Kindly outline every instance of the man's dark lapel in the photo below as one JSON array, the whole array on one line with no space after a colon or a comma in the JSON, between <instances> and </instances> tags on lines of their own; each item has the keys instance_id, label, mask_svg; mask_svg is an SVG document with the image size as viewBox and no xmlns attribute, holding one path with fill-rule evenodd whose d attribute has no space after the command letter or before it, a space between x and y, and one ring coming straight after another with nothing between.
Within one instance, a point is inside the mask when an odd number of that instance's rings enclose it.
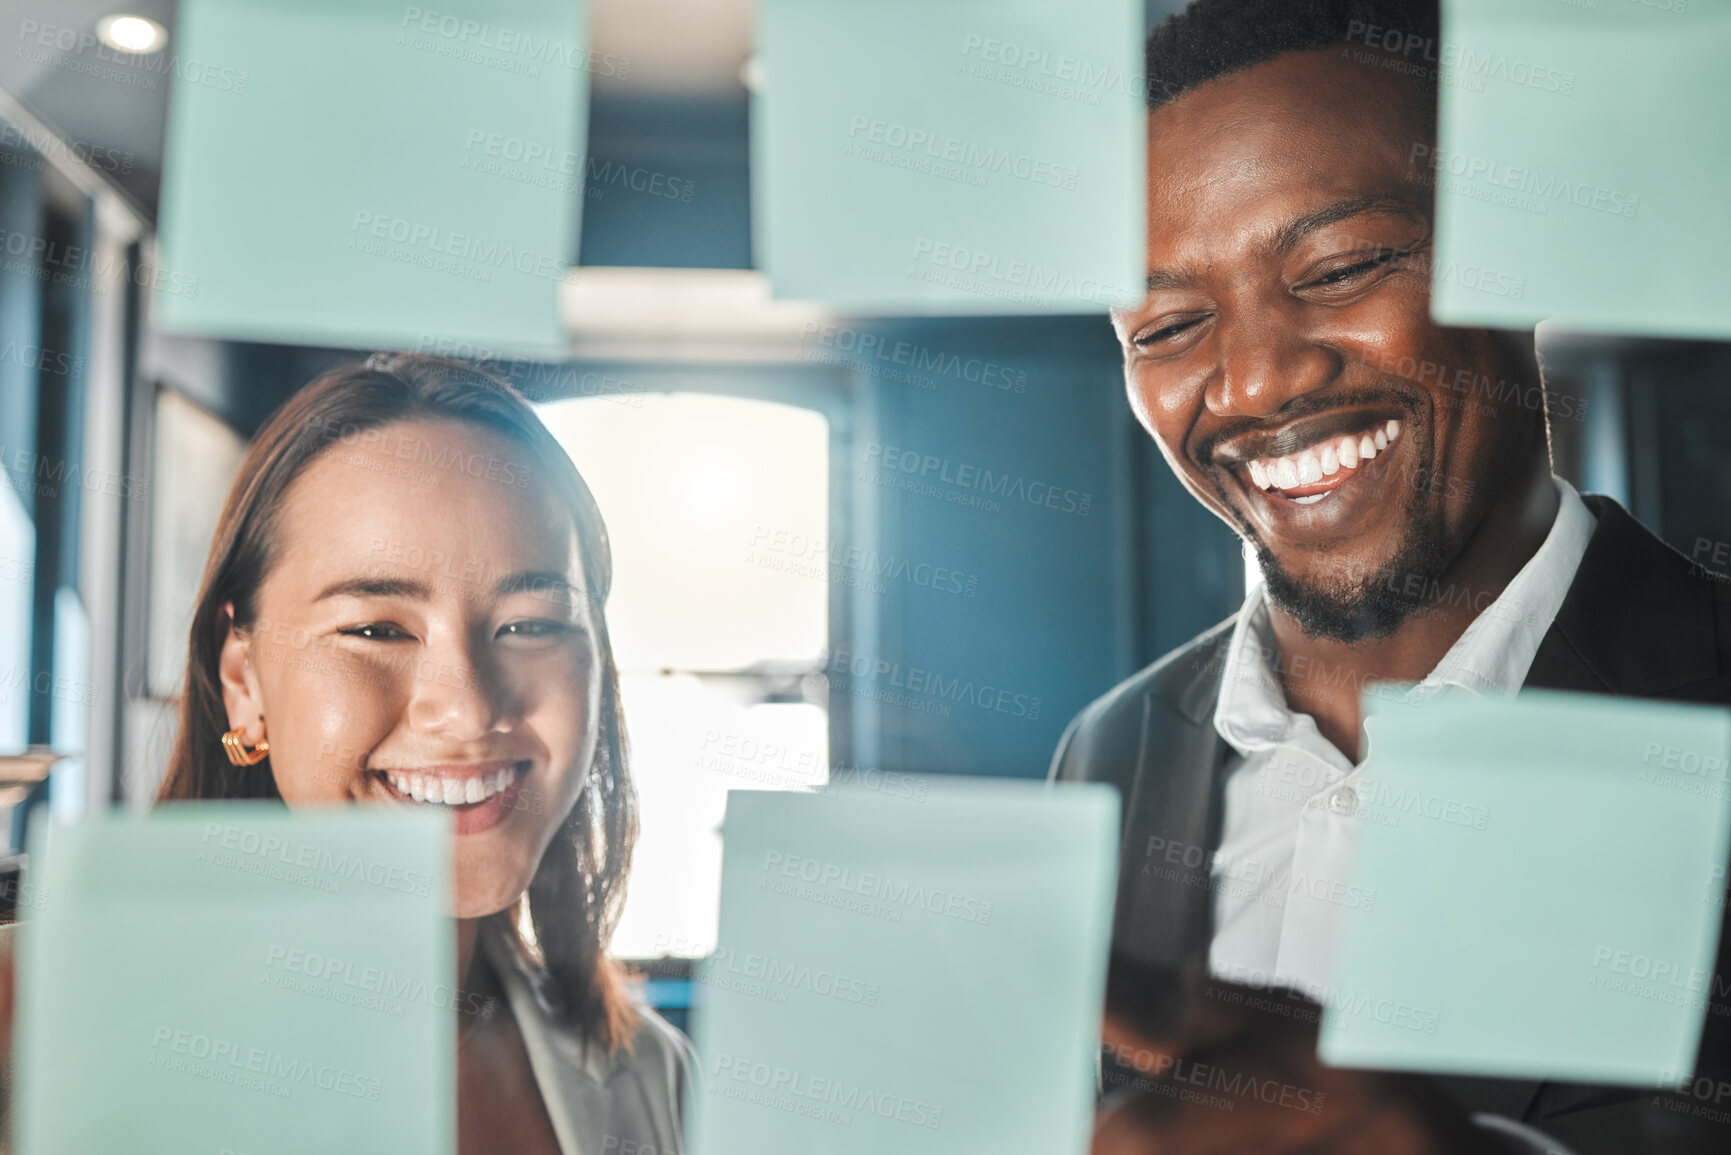
<instances>
[{"instance_id":1,"label":"man's dark lapel","mask_svg":"<svg viewBox=\"0 0 1731 1155\"><path fill-rule=\"evenodd\" d=\"M1060 742L1051 773L1058 780L1108 781L1118 788L1124 804L1113 948L1139 965L1175 969L1206 957L1211 917L1210 867L1221 819L1219 781L1230 750L1213 729L1212 716L1232 627L1230 620L1125 682L1076 717Z\"/></svg>"},{"instance_id":2,"label":"man's dark lapel","mask_svg":"<svg viewBox=\"0 0 1731 1155\"><path fill-rule=\"evenodd\" d=\"M1545 636L1526 679L1525 686L1637 697L1661 697L1721 703L1731 701L1724 656L1731 654L1731 583L1714 579L1651 534L1617 503L1592 494L1583 499L1599 520L1561 610Z\"/></svg>"}]
</instances>

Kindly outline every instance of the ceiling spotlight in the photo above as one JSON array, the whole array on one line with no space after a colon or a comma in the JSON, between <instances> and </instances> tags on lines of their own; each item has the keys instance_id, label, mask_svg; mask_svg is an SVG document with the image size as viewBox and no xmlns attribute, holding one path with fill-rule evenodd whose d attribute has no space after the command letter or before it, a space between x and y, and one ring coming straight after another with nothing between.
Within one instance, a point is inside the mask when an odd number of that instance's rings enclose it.
<instances>
[{"instance_id":1,"label":"ceiling spotlight","mask_svg":"<svg viewBox=\"0 0 1731 1155\"><path fill-rule=\"evenodd\" d=\"M167 41L167 31L163 26L150 19L134 15L122 14L107 16L98 21L96 28L97 37L105 45L117 51L134 54L144 54L158 51Z\"/></svg>"}]
</instances>

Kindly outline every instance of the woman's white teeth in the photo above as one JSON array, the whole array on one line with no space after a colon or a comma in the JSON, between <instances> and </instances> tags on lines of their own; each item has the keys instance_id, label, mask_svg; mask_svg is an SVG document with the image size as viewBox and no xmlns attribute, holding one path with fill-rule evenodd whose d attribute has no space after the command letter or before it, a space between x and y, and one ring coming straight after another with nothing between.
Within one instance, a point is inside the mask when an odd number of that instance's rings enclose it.
<instances>
[{"instance_id":1,"label":"woman's white teeth","mask_svg":"<svg viewBox=\"0 0 1731 1155\"><path fill-rule=\"evenodd\" d=\"M1253 460L1246 464L1252 481L1259 489L1289 489L1316 483L1324 477L1334 476L1343 469L1351 470L1374 458L1399 437L1402 423L1391 419L1383 426L1364 434L1342 436L1305 449L1294 455ZM1320 494L1294 500L1309 505L1324 496Z\"/></svg>"},{"instance_id":2,"label":"woman's white teeth","mask_svg":"<svg viewBox=\"0 0 1731 1155\"><path fill-rule=\"evenodd\" d=\"M470 804L486 800L509 786L515 776L513 768L506 767L480 776L456 778L388 772L386 776L394 787L417 802L451 805Z\"/></svg>"}]
</instances>

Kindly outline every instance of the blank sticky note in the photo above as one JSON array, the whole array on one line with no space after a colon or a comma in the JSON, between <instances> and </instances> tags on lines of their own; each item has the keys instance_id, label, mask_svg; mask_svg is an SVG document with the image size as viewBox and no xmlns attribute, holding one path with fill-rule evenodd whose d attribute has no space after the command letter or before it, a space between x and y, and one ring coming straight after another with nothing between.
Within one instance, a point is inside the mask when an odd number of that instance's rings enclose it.
<instances>
[{"instance_id":1,"label":"blank sticky note","mask_svg":"<svg viewBox=\"0 0 1731 1155\"><path fill-rule=\"evenodd\" d=\"M758 21L760 80L753 109L754 254L780 297L813 298L858 311L889 313L984 313L1095 312L1140 298L1144 264L1145 106L1141 76L1142 6L1138 0L880 0L759 0Z\"/></svg>"},{"instance_id":2,"label":"blank sticky note","mask_svg":"<svg viewBox=\"0 0 1731 1155\"><path fill-rule=\"evenodd\" d=\"M454 941L448 912L450 834L440 817L395 809L294 815L277 805L230 804L175 805L145 818L105 815L49 830L30 851L38 912L20 928L17 1150L23 1155L116 1152L454 1151Z\"/></svg>"},{"instance_id":3,"label":"blank sticky note","mask_svg":"<svg viewBox=\"0 0 1731 1155\"><path fill-rule=\"evenodd\" d=\"M1080 1155L1088 1145L1117 846L1118 802L1108 787L964 780L934 784L919 798L858 789L812 794L737 791L728 795L719 947L698 973L695 1039L703 1068L690 1097L689 1137L694 1155L861 1155L986 1152L996 1155Z\"/></svg>"},{"instance_id":4,"label":"blank sticky note","mask_svg":"<svg viewBox=\"0 0 1731 1155\"><path fill-rule=\"evenodd\" d=\"M1444 324L1521 327L1549 318L1570 329L1670 336L1731 337L1731 217L1723 207L1731 175L1731 86L1725 82L1725 61L1731 50L1731 5L1703 0L1608 0L1576 4L1545 0L1445 0L1442 45L1408 47L1408 56L1441 78L1440 141L1434 154L1418 145L1420 169L1436 180L1437 243L1432 312Z\"/></svg>"},{"instance_id":5,"label":"blank sticky note","mask_svg":"<svg viewBox=\"0 0 1731 1155\"><path fill-rule=\"evenodd\" d=\"M1372 699L1367 727L1374 804L1364 810L1355 883L1375 894L1374 906L1343 910L1337 989L1327 1003L1318 1053L1329 1063L1441 1072L1647 1084L1677 1080L1692 1070L1710 993L1731 826L1731 710L1562 693L1528 692L1508 699L1442 698L1414 707Z\"/></svg>"},{"instance_id":6,"label":"blank sticky note","mask_svg":"<svg viewBox=\"0 0 1731 1155\"><path fill-rule=\"evenodd\" d=\"M581 0L459 0L428 7L372 0L182 0L172 50L183 63L174 73L161 218L162 266L155 278L155 323L169 331L254 340L460 352L467 346L535 352L560 344L556 290L575 249L583 178L589 55Z\"/></svg>"}]
</instances>

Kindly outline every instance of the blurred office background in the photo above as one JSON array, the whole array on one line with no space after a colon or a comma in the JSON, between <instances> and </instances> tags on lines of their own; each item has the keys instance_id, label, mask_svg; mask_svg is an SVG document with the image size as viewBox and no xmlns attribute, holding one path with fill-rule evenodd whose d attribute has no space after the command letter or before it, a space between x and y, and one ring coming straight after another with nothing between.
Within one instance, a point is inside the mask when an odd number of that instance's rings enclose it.
<instances>
[{"instance_id":1,"label":"blurred office background","mask_svg":"<svg viewBox=\"0 0 1731 1155\"><path fill-rule=\"evenodd\" d=\"M589 189L575 274L560 287L570 349L562 361L505 364L573 454L610 519L619 564L612 620L644 808L644 832L617 949L630 957L703 955L713 946L721 806L727 789L807 789L868 771L1040 777L1069 717L1118 680L1231 613L1244 595L1245 565L1236 539L1183 491L1124 405L1117 347L1104 316L892 320L837 317L820 302L774 302L752 266L748 126L752 7L748 0L595 0L592 47L632 62L627 76L592 77L589 169L644 175ZM154 332L136 269L151 266L169 82L118 84L45 56L0 53L0 716L0 754L19 754L0 793L0 834L16 849L26 800L65 812L149 804L171 740L189 616L215 515L250 433L295 388L358 351L167 338ZM1731 538L1731 344L1544 334L1551 387L1585 417L1553 420L1557 469L1581 488L1613 495L1681 551L1707 560ZM28 19L85 29L118 9L105 0L7 0L6 40ZM942 481L965 470L1019 485L999 496ZM170 0L130 0L124 8L175 30Z\"/></svg>"}]
</instances>

